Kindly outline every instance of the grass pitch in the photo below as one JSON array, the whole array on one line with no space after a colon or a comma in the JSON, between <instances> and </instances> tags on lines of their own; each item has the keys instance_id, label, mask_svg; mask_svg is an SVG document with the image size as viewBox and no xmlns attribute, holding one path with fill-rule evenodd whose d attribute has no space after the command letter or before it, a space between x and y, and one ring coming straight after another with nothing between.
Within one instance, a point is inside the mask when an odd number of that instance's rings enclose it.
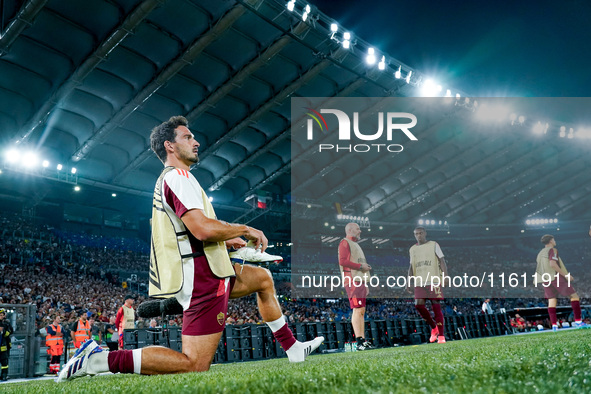
<instances>
[{"instance_id":1,"label":"grass pitch","mask_svg":"<svg viewBox=\"0 0 591 394\"><path fill-rule=\"evenodd\" d=\"M209 372L162 376L112 375L82 378L58 385L52 381L37 381L1 385L0 391L7 393L163 393L302 393L315 392L342 393L378 392L477 393L538 393L591 392L591 330L570 330L557 333L548 332L536 334L498 337L434 344L381 349L363 352L314 355L302 364L291 364L285 359L214 365Z\"/></svg>"}]
</instances>

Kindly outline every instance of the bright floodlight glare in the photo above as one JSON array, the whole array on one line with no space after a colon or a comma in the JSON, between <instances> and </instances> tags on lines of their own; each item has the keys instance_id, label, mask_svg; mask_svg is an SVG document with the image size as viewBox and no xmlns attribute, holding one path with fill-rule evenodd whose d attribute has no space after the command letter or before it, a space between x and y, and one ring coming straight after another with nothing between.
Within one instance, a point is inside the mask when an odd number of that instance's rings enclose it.
<instances>
[{"instance_id":1,"label":"bright floodlight glare","mask_svg":"<svg viewBox=\"0 0 591 394\"><path fill-rule=\"evenodd\" d=\"M112 193L112 197L117 197L117 194L116 193Z\"/></svg>"},{"instance_id":2,"label":"bright floodlight glare","mask_svg":"<svg viewBox=\"0 0 591 394\"><path fill-rule=\"evenodd\" d=\"M74 190L78 192L79 190L80 192L80 187L79 186L75 186L74 189Z\"/></svg>"},{"instance_id":3,"label":"bright floodlight glare","mask_svg":"<svg viewBox=\"0 0 591 394\"><path fill-rule=\"evenodd\" d=\"M426 79L422 86L421 91L423 96L430 97L434 97L437 93L437 86L432 79L428 78L429 79Z\"/></svg>"},{"instance_id":4,"label":"bright floodlight glare","mask_svg":"<svg viewBox=\"0 0 591 394\"><path fill-rule=\"evenodd\" d=\"M559 134L560 137L563 138L564 138L566 134L565 132L566 131L561 129L560 133Z\"/></svg>"},{"instance_id":5,"label":"bright floodlight glare","mask_svg":"<svg viewBox=\"0 0 591 394\"><path fill-rule=\"evenodd\" d=\"M517 115L515 113L511 113L510 115L510 119L513 123L517 118Z\"/></svg>"},{"instance_id":6,"label":"bright floodlight glare","mask_svg":"<svg viewBox=\"0 0 591 394\"><path fill-rule=\"evenodd\" d=\"M213 202L213 197L209 196L208 198L210 202Z\"/></svg>"},{"instance_id":7,"label":"bright floodlight glare","mask_svg":"<svg viewBox=\"0 0 591 394\"><path fill-rule=\"evenodd\" d=\"M72 174L76 174L77 170L75 167L72 167L71 172Z\"/></svg>"},{"instance_id":8,"label":"bright floodlight glare","mask_svg":"<svg viewBox=\"0 0 591 394\"><path fill-rule=\"evenodd\" d=\"M527 219L529 220L526 220L526 224L529 225L531 224L531 220Z\"/></svg>"},{"instance_id":9,"label":"bright floodlight glare","mask_svg":"<svg viewBox=\"0 0 591 394\"><path fill-rule=\"evenodd\" d=\"M544 130L544 126L538 121L533 127L532 129L535 134L543 134Z\"/></svg>"},{"instance_id":10,"label":"bright floodlight glare","mask_svg":"<svg viewBox=\"0 0 591 394\"><path fill-rule=\"evenodd\" d=\"M346 40L351 40L351 33L349 32L345 32L343 35L343 39Z\"/></svg>"},{"instance_id":11,"label":"bright floodlight glare","mask_svg":"<svg viewBox=\"0 0 591 394\"><path fill-rule=\"evenodd\" d=\"M295 4L295 0L292 0L287 3L287 7L288 11L293 11L294 9Z\"/></svg>"},{"instance_id":12,"label":"bright floodlight glare","mask_svg":"<svg viewBox=\"0 0 591 394\"><path fill-rule=\"evenodd\" d=\"M379 226L379 229L382 230L383 230L383 226Z\"/></svg>"},{"instance_id":13,"label":"bright floodlight glare","mask_svg":"<svg viewBox=\"0 0 591 394\"><path fill-rule=\"evenodd\" d=\"M462 96L458 93L456 93L456 97L455 95L456 99L460 99L461 97Z\"/></svg>"},{"instance_id":14,"label":"bright floodlight glare","mask_svg":"<svg viewBox=\"0 0 591 394\"><path fill-rule=\"evenodd\" d=\"M446 91L445 97L452 97L451 92L450 88L449 90L448 88Z\"/></svg>"},{"instance_id":15,"label":"bright floodlight glare","mask_svg":"<svg viewBox=\"0 0 591 394\"><path fill-rule=\"evenodd\" d=\"M44 160L42 163L42 166L45 168L49 167L49 163L50 164L48 160Z\"/></svg>"},{"instance_id":16,"label":"bright floodlight glare","mask_svg":"<svg viewBox=\"0 0 591 394\"><path fill-rule=\"evenodd\" d=\"M423 219L421 219L417 222L421 225L425 224L424 223Z\"/></svg>"},{"instance_id":17,"label":"bright floodlight glare","mask_svg":"<svg viewBox=\"0 0 591 394\"><path fill-rule=\"evenodd\" d=\"M305 8L305 12L308 13L312 12L311 11L311 8L309 4L307 4Z\"/></svg>"},{"instance_id":18,"label":"bright floodlight glare","mask_svg":"<svg viewBox=\"0 0 591 394\"><path fill-rule=\"evenodd\" d=\"M521 116L519 116L518 120L520 124L523 124L525 122L525 118L522 114Z\"/></svg>"},{"instance_id":19,"label":"bright floodlight glare","mask_svg":"<svg viewBox=\"0 0 591 394\"><path fill-rule=\"evenodd\" d=\"M307 12L304 12L302 16L302 21L306 22L305 21L307 20L308 14Z\"/></svg>"},{"instance_id":20,"label":"bright floodlight glare","mask_svg":"<svg viewBox=\"0 0 591 394\"><path fill-rule=\"evenodd\" d=\"M371 47L369 48L368 49L368 53L366 57L366 62L368 65L372 65L375 64L376 60L377 60L375 54L375 49Z\"/></svg>"},{"instance_id":21,"label":"bright floodlight glare","mask_svg":"<svg viewBox=\"0 0 591 394\"><path fill-rule=\"evenodd\" d=\"M324 224L325 227L328 227L329 225L328 221L327 223L326 221Z\"/></svg>"},{"instance_id":22,"label":"bright floodlight glare","mask_svg":"<svg viewBox=\"0 0 591 394\"><path fill-rule=\"evenodd\" d=\"M348 40L344 40L342 44L343 48L345 49L349 49L350 45L350 41Z\"/></svg>"},{"instance_id":23,"label":"bright floodlight glare","mask_svg":"<svg viewBox=\"0 0 591 394\"><path fill-rule=\"evenodd\" d=\"M394 73L396 79L400 79L401 77L401 66L400 65L398 69L395 73L395 75Z\"/></svg>"},{"instance_id":24,"label":"bright floodlight glare","mask_svg":"<svg viewBox=\"0 0 591 394\"><path fill-rule=\"evenodd\" d=\"M379 70L384 70L385 68L385 56L382 56L382 58L378 65Z\"/></svg>"},{"instance_id":25,"label":"bright floodlight glare","mask_svg":"<svg viewBox=\"0 0 591 394\"><path fill-rule=\"evenodd\" d=\"M332 23L330 27L331 31L333 32L337 32L338 30L338 25L336 23Z\"/></svg>"},{"instance_id":26,"label":"bright floodlight glare","mask_svg":"<svg viewBox=\"0 0 591 394\"><path fill-rule=\"evenodd\" d=\"M57 164L56 168L57 168L58 171L61 171L63 167L62 164Z\"/></svg>"},{"instance_id":27,"label":"bright floodlight glare","mask_svg":"<svg viewBox=\"0 0 591 394\"><path fill-rule=\"evenodd\" d=\"M10 163L14 163L17 162L20 158L20 153L15 149L11 149L7 151L5 155L6 156L6 160Z\"/></svg>"},{"instance_id":28,"label":"bright floodlight glare","mask_svg":"<svg viewBox=\"0 0 591 394\"><path fill-rule=\"evenodd\" d=\"M32 167L36 166L38 162L38 158L36 154L34 152L30 151L24 154L22 158L23 165L26 167Z\"/></svg>"},{"instance_id":29,"label":"bright floodlight glare","mask_svg":"<svg viewBox=\"0 0 591 394\"><path fill-rule=\"evenodd\" d=\"M333 224L330 228L334 230L335 228L335 227Z\"/></svg>"}]
</instances>

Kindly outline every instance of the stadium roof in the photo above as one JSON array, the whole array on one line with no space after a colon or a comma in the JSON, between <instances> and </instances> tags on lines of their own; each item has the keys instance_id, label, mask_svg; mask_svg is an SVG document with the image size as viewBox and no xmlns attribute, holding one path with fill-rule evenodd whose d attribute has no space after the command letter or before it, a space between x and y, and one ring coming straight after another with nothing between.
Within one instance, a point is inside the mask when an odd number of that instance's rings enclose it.
<instances>
[{"instance_id":1,"label":"stadium roof","mask_svg":"<svg viewBox=\"0 0 591 394\"><path fill-rule=\"evenodd\" d=\"M65 201L112 209L111 192L125 197L119 208L127 212L149 214L151 190L162 165L148 147L150 129L173 115L185 114L199 143L201 161L194 175L213 198L221 219L251 221L276 231L289 232L288 210L278 204L263 213L244 200L262 191L282 197L291 194L291 97L401 97L418 95L421 73L387 55L388 72L366 67L365 58L369 44L356 36L346 50L341 40L331 39L330 18L312 7L309 18L304 22L302 1L297 3L295 13L288 10L284 1L270 0L218 1L196 0L28 0L5 0L0 46L0 141L3 148L33 149L52 166L38 171L47 177L15 185L16 173L8 171L0 182L4 195L37 203ZM338 161L313 168L305 185L311 199L305 204L320 208L308 215L322 222L335 214L325 204L338 202L355 214L368 216L374 223L416 223L419 218L433 218L468 224L518 224L535 215L564 220L591 219L588 195L591 188L587 140L579 143L567 138L535 138L521 131L501 133L463 131L473 141L469 148L455 140L454 127L467 124L461 116L457 121L409 155L391 160L342 190L335 186L351 169L372 163ZM528 116L545 112L553 126L564 124L574 128L587 105L564 103L550 107L530 109ZM93 191L82 198L71 193L70 178L55 183L55 163L63 163L65 173L76 167L76 182ZM410 84L391 73L400 67L405 75L414 71ZM409 233L406 227L398 227L389 234Z\"/></svg>"}]
</instances>

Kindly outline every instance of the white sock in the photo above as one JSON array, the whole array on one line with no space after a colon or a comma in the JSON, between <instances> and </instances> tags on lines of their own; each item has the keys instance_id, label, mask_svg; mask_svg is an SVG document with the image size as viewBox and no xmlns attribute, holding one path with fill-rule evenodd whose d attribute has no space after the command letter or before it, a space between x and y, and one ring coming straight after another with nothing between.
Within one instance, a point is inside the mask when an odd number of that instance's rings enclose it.
<instances>
[{"instance_id":1,"label":"white sock","mask_svg":"<svg viewBox=\"0 0 591 394\"><path fill-rule=\"evenodd\" d=\"M141 374L141 357L142 349L140 348L141 349L136 349L132 350L133 359L134 367L134 373L137 374Z\"/></svg>"},{"instance_id":2,"label":"white sock","mask_svg":"<svg viewBox=\"0 0 591 394\"><path fill-rule=\"evenodd\" d=\"M282 315L280 318L274 321L265 323L269 326L269 327L273 333L277 331L283 327L286 323L284 316Z\"/></svg>"}]
</instances>

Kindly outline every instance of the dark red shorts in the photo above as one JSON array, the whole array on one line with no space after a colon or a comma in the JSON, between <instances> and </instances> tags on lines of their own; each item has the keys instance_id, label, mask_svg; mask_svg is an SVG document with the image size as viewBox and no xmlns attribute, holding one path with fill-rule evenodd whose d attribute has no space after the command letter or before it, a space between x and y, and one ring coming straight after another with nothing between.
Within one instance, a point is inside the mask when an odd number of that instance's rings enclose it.
<instances>
[{"instance_id":1,"label":"dark red shorts","mask_svg":"<svg viewBox=\"0 0 591 394\"><path fill-rule=\"evenodd\" d=\"M366 297L368 293L367 289L365 285L362 286L358 287L352 286L354 287L345 287L349 299L351 309L357 308L366 307Z\"/></svg>"},{"instance_id":2,"label":"dark red shorts","mask_svg":"<svg viewBox=\"0 0 591 394\"><path fill-rule=\"evenodd\" d=\"M205 257L203 256L195 258L195 266L193 292L189 308L184 311L183 316L182 334L195 336L200 335L207 335L222 332L225 327L225 322L227 317L228 301L237 277L228 278L227 284L225 279L221 279L214 276Z\"/></svg>"},{"instance_id":3,"label":"dark red shorts","mask_svg":"<svg viewBox=\"0 0 591 394\"><path fill-rule=\"evenodd\" d=\"M414 296L415 300L417 299L440 300L444 299L442 292L441 287L437 286L437 287L426 286L424 287L414 287Z\"/></svg>"},{"instance_id":4,"label":"dark red shorts","mask_svg":"<svg viewBox=\"0 0 591 394\"><path fill-rule=\"evenodd\" d=\"M556 298L560 295L564 297L568 297L576 292L574 288L568 284L568 280L561 276L556 280L552 281L547 287L544 287L545 298L548 299L552 298ZM544 286L548 283L546 282Z\"/></svg>"}]
</instances>

